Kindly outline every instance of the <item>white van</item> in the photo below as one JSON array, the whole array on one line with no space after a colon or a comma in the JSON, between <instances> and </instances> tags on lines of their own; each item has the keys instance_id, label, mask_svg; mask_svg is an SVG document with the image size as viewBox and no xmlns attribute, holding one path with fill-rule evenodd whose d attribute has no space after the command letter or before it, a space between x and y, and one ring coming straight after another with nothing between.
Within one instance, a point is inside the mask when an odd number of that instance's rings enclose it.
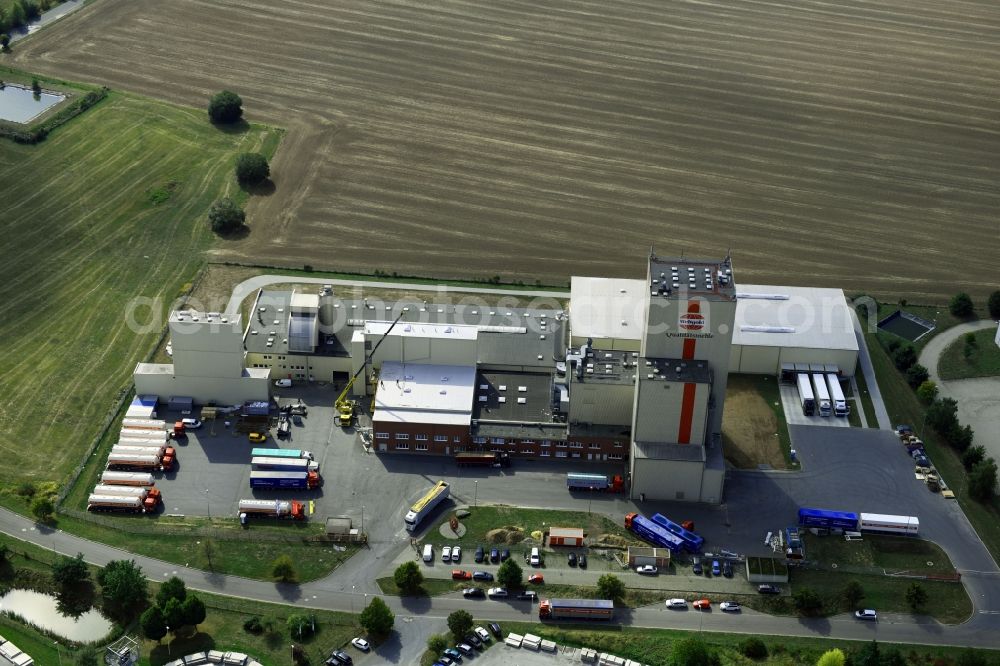
<instances>
[{"instance_id":1,"label":"white van","mask_svg":"<svg viewBox=\"0 0 1000 666\"><path fill-rule=\"evenodd\" d=\"M422 557L424 562L429 563L433 562L434 556L433 544L425 544Z\"/></svg>"},{"instance_id":2,"label":"white van","mask_svg":"<svg viewBox=\"0 0 1000 666\"><path fill-rule=\"evenodd\" d=\"M540 565L540 555L539 548L535 547L530 550L529 562L531 566L536 566L536 567Z\"/></svg>"}]
</instances>

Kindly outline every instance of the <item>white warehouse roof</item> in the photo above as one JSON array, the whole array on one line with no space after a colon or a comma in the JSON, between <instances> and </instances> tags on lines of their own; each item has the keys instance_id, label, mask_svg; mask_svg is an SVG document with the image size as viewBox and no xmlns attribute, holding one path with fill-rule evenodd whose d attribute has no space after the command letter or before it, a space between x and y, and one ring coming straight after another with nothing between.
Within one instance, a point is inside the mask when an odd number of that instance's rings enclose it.
<instances>
[{"instance_id":1,"label":"white warehouse roof","mask_svg":"<svg viewBox=\"0 0 1000 666\"><path fill-rule=\"evenodd\" d=\"M645 302L647 297L646 280L572 276L571 281L570 322L572 336L579 338L641 340L643 331Z\"/></svg>"},{"instance_id":2,"label":"white warehouse roof","mask_svg":"<svg viewBox=\"0 0 1000 666\"><path fill-rule=\"evenodd\" d=\"M432 423L452 425L470 425L471 421L477 368L473 366L461 366L413 364L385 361L380 368L378 385L375 395L375 409L372 419L377 422L414 423Z\"/></svg>"},{"instance_id":3,"label":"white warehouse roof","mask_svg":"<svg viewBox=\"0 0 1000 666\"><path fill-rule=\"evenodd\" d=\"M733 345L771 347L848 350L857 351L858 346L849 305L842 289L757 285L738 283Z\"/></svg>"}]
</instances>

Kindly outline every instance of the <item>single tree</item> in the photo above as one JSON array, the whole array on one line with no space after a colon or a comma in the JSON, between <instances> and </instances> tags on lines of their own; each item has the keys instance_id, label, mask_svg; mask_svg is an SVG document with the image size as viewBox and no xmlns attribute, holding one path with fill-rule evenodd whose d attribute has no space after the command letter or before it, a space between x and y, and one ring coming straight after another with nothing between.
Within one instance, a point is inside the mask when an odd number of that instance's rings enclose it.
<instances>
[{"instance_id":1,"label":"single tree","mask_svg":"<svg viewBox=\"0 0 1000 666\"><path fill-rule=\"evenodd\" d=\"M39 80L36 78L32 78L32 90L34 95L40 95L42 91Z\"/></svg>"},{"instance_id":2,"label":"single tree","mask_svg":"<svg viewBox=\"0 0 1000 666\"><path fill-rule=\"evenodd\" d=\"M963 452L971 446L974 438L974 432L969 425L963 426L959 426L957 424L947 433L946 438L949 444L958 451Z\"/></svg>"},{"instance_id":3,"label":"single tree","mask_svg":"<svg viewBox=\"0 0 1000 666\"><path fill-rule=\"evenodd\" d=\"M978 348L978 342L975 333L971 332L963 336L964 343L963 344L963 357L968 361L975 353Z\"/></svg>"},{"instance_id":4,"label":"single tree","mask_svg":"<svg viewBox=\"0 0 1000 666\"><path fill-rule=\"evenodd\" d=\"M807 587L797 589L792 596L792 600L796 608L802 615L809 616L817 614L822 608L822 599L815 591Z\"/></svg>"},{"instance_id":5,"label":"single tree","mask_svg":"<svg viewBox=\"0 0 1000 666\"><path fill-rule=\"evenodd\" d=\"M385 636L391 631L394 624L394 615L382 599L378 597L374 597L367 607L362 611L359 617L359 624L370 634L374 636Z\"/></svg>"},{"instance_id":6,"label":"single tree","mask_svg":"<svg viewBox=\"0 0 1000 666\"><path fill-rule=\"evenodd\" d=\"M921 609L928 600L928 595L923 586L916 582L912 582L908 587L904 595L905 600L912 610L917 611Z\"/></svg>"},{"instance_id":7,"label":"single tree","mask_svg":"<svg viewBox=\"0 0 1000 666\"><path fill-rule=\"evenodd\" d=\"M31 501L30 509L33 516L40 522L49 522L52 518L55 508L54 504L50 498L46 496L37 496Z\"/></svg>"},{"instance_id":8,"label":"single tree","mask_svg":"<svg viewBox=\"0 0 1000 666\"><path fill-rule=\"evenodd\" d=\"M289 616L286 622L288 628L291 636L300 640L313 634L315 630L315 618L309 615L296 613Z\"/></svg>"},{"instance_id":9,"label":"single tree","mask_svg":"<svg viewBox=\"0 0 1000 666\"><path fill-rule=\"evenodd\" d=\"M393 575L395 584L400 591L408 595L415 594L421 587L424 580L424 576L417 565L414 561L407 561L397 567Z\"/></svg>"},{"instance_id":10,"label":"single tree","mask_svg":"<svg viewBox=\"0 0 1000 666\"><path fill-rule=\"evenodd\" d=\"M11 39L9 35L5 33L0 34L0 48L5 52L10 51L9 47Z\"/></svg>"},{"instance_id":11,"label":"single tree","mask_svg":"<svg viewBox=\"0 0 1000 666\"><path fill-rule=\"evenodd\" d=\"M208 213L208 217L212 230L218 234L227 234L238 230L244 226L245 222L245 213L232 199L224 198L213 203Z\"/></svg>"},{"instance_id":12,"label":"single tree","mask_svg":"<svg viewBox=\"0 0 1000 666\"><path fill-rule=\"evenodd\" d=\"M986 453L984 445L977 445L970 447L963 452L961 459L963 465L967 471L972 469L976 465L981 462L986 458Z\"/></svg>"},{"instance_id":13,"label":"single tree","mask_svg":"<svg viewBox=\"0 0 1000 666\"><path fill-rule=\"evenodd\" d=\"M857 608L865 595L864 590L859 581L855 580L850 580L845 585L842 591L842 595L849 609L853 610Z\"/></svg>"},{"instance_id":14,"label":"single tree","mask_svg":"<svg viewBox=\"0 0 1000 666\"><path fill-rule=\"evenodd\" d=\"M196 627L205 621L207 613L205 604L195 595L191 595L186 598L182 605L184 624Z\"/></svg>"},{"instance_id":15,"label":"single tree","mask_svg":"<svg viewBox=\"0 0 1000 666\"><path fill-rule=\"evenodd\" d=\"M844 666L846 658L843 652L839 649L833 649L824 653L817 662L817 666Z\"/></svg>"},{"instance_id":16,"label":"single tree","mask_svg":"<svg viewBox=\"0 0 1000 666\"><path fill-rule=\"evenodd\" d=\"M949 431L958 426L957 415L957 402L951 398L941 398L932 403L927 409L925 413L925 420L928 425L940 434L947 434Z\"/></svg>"},{"instance_id":17,"label":"single tree","mask_svg":"<svg viewBox=\"0 0 1000 666\"><path fill-rule=\"evenodd\" d=\"M996 495L997 481L997 465L993 458L990 457L975 464L968 475L969 493L973 498L981 502L989 502Z\"/></svg>"},{"instance_id":18,"label":"single tree","mask_svg":"<svg viewBox=\"0 0 1000 666\"><path fill-rule=\"evenodd\" d=\"M6 544L0 544L0 563L7 561L11 552L9 548Z\"/></svg>"},{"instance_id":19,"label":"single tree","mask_svg":"<svg viewBox=\"0 0 1000 666\"><path fill-rule=\"evenodd\" d=\"M1000 290L996 290L991 293L988 298L988 310L990 318L994 320L1000 320Z\"/></svg>"},{"instance_id":20,"label":"single tree","mask_svg":"<svg viewBox=\"0 0 1000 666\"><path fill-rule=\"evenodd\" d=\"M911 387L916 388L928 380L929 376L929 372L926 367L918 363L916 363L906 370L907 381Z\"/></svg>"},{"instance_id":21,"label":"single tree","mask_svg":"<svg viewBox=\"0 0 1000 666\"><path fill-rule=\"evenodd\" d=\"M287 555L280 555L274 561L272 565L272 576L277 580L281 582L294 582L297 578L297 574L292 559Z\"/></svg>"},{"instance_id":22,"label":"single tree","mask_svg":"<svg viewBox=\"0 0 1000 666\"><path fill-rule=\"evenodd\" d=\"M500 566L497 573L497 580L504 586L511 588L516 588L521 587L523 578L523 570L512 557L503 562Z\"/></svg>"},{"instance_id":23,"label":"single tree","mask_svg":"<svg viewBox=\"0 0 1000 666\"><path fill-rule=\"evenodd\" d=\"M439 655L451 644L447 636L440 634L434 634L429 637L427 641L427 649L434 655Z\"/></svg>"},{"instance_id":24,"label":"single tree","mask_svg":"<svg viewBox=\"0 0 1000 666\"><path fill-rule=\"evenodd\" d=\"M880 666L881 662L881 656L877 642L874 639L859 650L852 660L852 666Z\"/></svg>"},{"instance_id":25,"label":"single tree","mask_svg":"<svg viewBox=\"0 0 1000 666\"><path fill-rule=\"evenodd\" d=\"M203 553L207 561L207 569L210 571L214 571L213 558L217 550L215 543L211 538L203 538L201 545Z\"/></svg>"},{"instance_id":26,"label":"single tree","mask_svg":"<svg viewBox=\"0 0 1000 666\"><path fill-rule=\"evenodd\" d=\"M23 7L18 3L12 3L9 8L8 23L11 28L15 29L23 27L27 20L26 14Z\"/></svg>"},{"instance_id":27,"label":"single tree","mask_svg":"<svg viewBox=\"0 0 1000 666\"><path fill-rule=\"evenodd\" d=\"M58 562L52 566L52 576L55 583L63 590L70 589L90 581L90 576L88 568L81 552L74 558L64 557Z\"/></svg>"},{"instance_id":28,"label":"single tree","mask_svg":"<svg viewBox=\"0 0 1000 666\"><path fill-rule=\"evenodd\" d=\"M670 666L713 666L715 659L705 642L695 636L675 641L670 650Z\"/></svg>"},{"instance_id":29,"label":"single tree","mask_svg":"<svg viewBox=\"0 0 1000 666\"><path fill-rule=\"evenodd\" d=\"M460 641L472 630L473 624L473 618L471 614L464 610L458 610L453 612L448 616L447 621L448 627L456 641Z\"/></svg>"},{"instance_id":30,"label":"single tree","mask_svg":"<svg viewBox=\"0 0 1000 666\"><path fill-rule=\"evenodd\" d=\"M765 659L768 655L768 650L766 644L760 638L754 637L750 637L740 642L738 647L740 652L746 657L754 660Z\"/></svg>"},{"instance_id":31,"label":"single tree","mask_svg":"<svg viewBox=\"0 0 1000 666\"><path fill-rule=\"evenodd\" d=\"M98 666L98 661L97 656L93 648L87 647L78 648L74 660L74 666Z\"/></svg>"},{"instance_id":32,"label":"single tree","mask_svg":"<svg viewBox=\"0 0 1000 666\"><path fill-rule=\"evenodd\" d=\"M974 312L974 306L971 298L967 293L961 292L954 296L949 305L949 310L954 317L965 318L972 316Z\"/></svg>"},{"instance_id":33,"label":"single tree","mask_svg":"<svg viewBox=\"0 0 1000 666\"><path fill-rule=\"evenodd\" d=\"M160 586L156 596L156 602L161 608L165 608L167 602L171 599L176 599L180 602L183 602L187 596L185 583L180 579L176 577L171 577Z\"/></svg>"},{"instance_id":34,"label":"single tree","mask_svg":"<svg viewBox=\"0 0 1000 666\"><path fill-rule=\"evenodd\" d=\"M600 596L602 598L614 601L620 600L625 594L625 586L622 580L616 576L610 573L601 575L597 582L597 589Z\"/></svg>"},{"instance_id":35,"label":"single tree","mask_svg":"<svg viewBox=\"0 0 1000 666\"><path fill-rule=\"evenodd\" d=\"M899 371L904 372L914 365L917 361L918 357L914 348L912 345L904 345L895 350L892 355L894 363Z\"/></svg>"},{"instance_id":36,"label":"single tree","mask_svg":"<svg viewBox=\"0 0 1000 666\"><path fill-rule=\"evenodd\" d=\"M270 176L269 165L266 158L261 153L242 153L237 158L235 165L236 178L241 185L248 186L253 186L258 185L266 180Z\"/></svg>"},{"instance_id":37,"label":"single tree","mask_svg":"<svg viewBox=\"0 0 1000 666\"><path fill-rule=\"evenodd\" d=\"M97 579L102 589L102 594L104 598L104 610L118 620L134 618L136 611L146 604L148 597L147 582L140 567L131 560L116 560L110 562L98 572Z\"/></svg>"},{"instance_id":38,"label":"single tree","mask_svg":"<svg viewBox=\"0 0 1000 666\"><path fill-rule=\"evenodd\" d=\"M928 405L934 402L938 394L938 388L935 382L928 380L924 380L919 386L916 392L918 397L923 403Z\"/></svg>"},{"instance_id":39,"label":"single tree","mask_svg":"<svg viewBox=\"0 0 1000 666\"><path fill-rule=\"evenodd\" d=\"M186 624L183 608L183 602L176 598L169 598L161 608L165 622L170 629L175 633Z\"/></svg>"},{"instance_id":40,"label":"single tree","mask_svg":"<svg viewBox=\"0 0 1000 666\"><path fill-rule=\"evenodd\" d=\"M167 632L165 619L161 610L158 606L152 606L144 611L140 617L140 625L143 635L150 640L159 641L165 636Z\"/></svg>"},{"instance_id":41,"label":"single tree","mask_svg":"<svg viewBox=\"0 0 1000 666\"><path fill-rule=\"evenodd\" d=\"M236 94L232 92L224 90L211 98L208 107L208 114L212 122L222 124L234 123L240 120L243 112L242 107L242 99Z\"/></svg>"}]
</instances>

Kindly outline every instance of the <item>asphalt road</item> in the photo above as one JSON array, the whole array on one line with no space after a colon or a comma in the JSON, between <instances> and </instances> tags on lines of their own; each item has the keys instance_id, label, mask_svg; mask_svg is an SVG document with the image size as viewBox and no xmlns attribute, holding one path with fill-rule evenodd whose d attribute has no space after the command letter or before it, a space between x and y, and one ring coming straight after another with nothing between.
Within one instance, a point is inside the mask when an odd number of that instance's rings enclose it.
<instances>
[{"instance_id":1,"label":"asphalt road","mask_svg":"<svg viewBox=\"0 0 1000 666\"><path fill-rule=\"evenodd\" d=\"M753 634L799 636L905 643L1000 648L1000 604L992 603L1000 598L1000 576L994 566L991 572L978 574L966 572L967 582L971 579L985 602L992 604L989 611L974 597L978 613L970 620L959 626L942 626L932 620L899 615L883 615L879 623L861 623L848 616L818 619L774 617L748 611L738 616L728 616L718 612L705 613L667 610L660 604L638 609L622 609L617 612L617 622L631 626ZM100 567L115 559L135 559L150 579L162 581L171 576L181 577L189 588L225 595L320 609L358 611L370 595L343 591L342 579L350 575L343 567L326 579L302 585L275 584L197 570L130 553L55 530L40 527L29 520L5 509L0 509L0 531L66 555L83 553L85 560ZM523 602L470 601L456 596L430 598L384 598L397 615L397 624L408 625L415 618L444 618L452 611L465 608L481 619L531 621L534 617L534 605ZM366 558L363 552L355 560ZM398 655L405 649L400 645Z\"/></svg>"}]
</instances>

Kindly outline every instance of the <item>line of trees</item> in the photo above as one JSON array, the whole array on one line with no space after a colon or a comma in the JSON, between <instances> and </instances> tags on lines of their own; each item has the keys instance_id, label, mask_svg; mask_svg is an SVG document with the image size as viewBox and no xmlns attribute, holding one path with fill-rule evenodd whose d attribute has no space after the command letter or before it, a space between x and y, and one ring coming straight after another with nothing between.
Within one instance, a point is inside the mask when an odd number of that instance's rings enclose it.
<instances>
[{"instance_id":1,"label":"line of trees","mask_svg":"<svg viewBox=\"0 0 1000 666\"><path fill-rule=\"evenodd\" d=\"M967 319L975 316L975 304L970 295L964 292L960 292L953 297L949 304L949 310L952 315L958 318ZM995 290L987 297L987 310L991 319L996 320L1000 320L1000 290Z\"/></svg>"},{"instance_id":2,"label":"line of trees","mask_svg":"<svg viewBox=\"0 0 1000 666\"><path fill-rule=\"evenodd\" d=\"M204 603L195 595L188 595L184 582L176 577L172 577L161 585L156 597L156 603L145 610L140 617L140 626L144 635L151 640L160 641L169 631L175 635L184 627L191 626L195 627L205 621L207 612Z\"/></svg>"}]
</instances>

